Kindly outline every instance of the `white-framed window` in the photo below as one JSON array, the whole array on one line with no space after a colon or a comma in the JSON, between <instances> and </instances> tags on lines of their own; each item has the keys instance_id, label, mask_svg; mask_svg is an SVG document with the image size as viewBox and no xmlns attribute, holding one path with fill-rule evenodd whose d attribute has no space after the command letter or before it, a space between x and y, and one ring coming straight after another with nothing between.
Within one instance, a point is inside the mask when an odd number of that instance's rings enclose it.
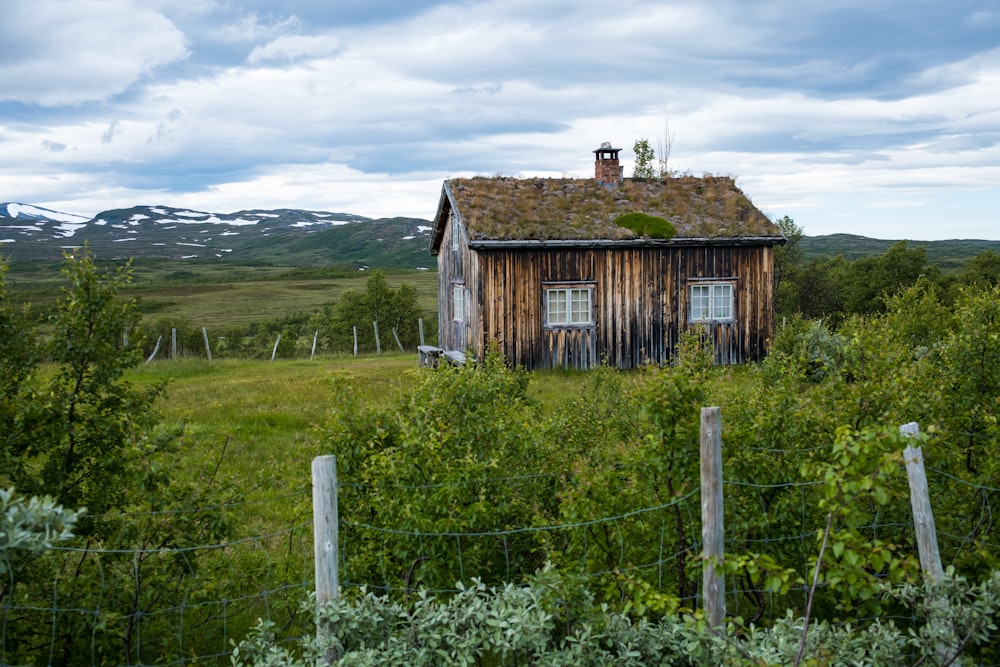
<instances>
[{"instance_id":1,"label":"white-framed window","mask_svg":"<svg viewBox=\"0 0 1000 667\"><path fill-rule=\"evenodd\" d=\"M457 250L460 248L461 236L461 230L455 215L453 213L450 217L451 233L451 244L453 250Z\"/></svg>"},{"instance_id":2,"label":"white-framed window","mask_svg":"<svg viewBox=\"0 0 1000 667\"><path fill-rule=\"evenodd\" d=\"M546 289L546 312L545 325L552 327L575 326L584 326L593 324L593 287L556 287Z\"/></svg>"},{"instance_id":3,"label":"white-framed window","mask_svg":"<svg viewBox=\"0 0 1000 667\"><path fill-rule=\"evenodd\" d=\"M732 282L705 282L692 284L690 288L690 301L691 321L696 322L702 321L729 320L733 319L733 303L734 291Z\"/></svg>"},{"instance_id":4,"label":"white-framed window","mask_svg":"<svg viewBox=\"0 0 1000 667\"><path fill-rule=\"evenodd\" d=\"M468 321L469 306L467 296L467 291L463 285L453 285L453 317L454 321L464 323Z\"/></svg>"}]
</instances>

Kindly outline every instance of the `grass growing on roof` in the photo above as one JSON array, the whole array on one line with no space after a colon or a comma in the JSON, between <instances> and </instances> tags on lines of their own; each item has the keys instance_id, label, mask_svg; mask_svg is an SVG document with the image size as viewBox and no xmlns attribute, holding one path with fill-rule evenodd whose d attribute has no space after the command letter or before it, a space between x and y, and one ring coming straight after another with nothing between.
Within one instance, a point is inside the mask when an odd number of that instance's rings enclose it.
<instances>
[{"instance_id":1,"label":"grass growing on roof","mask_svg":"<svg viewBox=\"0 0 1000 667\"><path fill-rule=\"evenodd\" d=\"M654 216L639 212L630 212L617 217L615 223L632 231L642 237L665 239L672 238L676 233L675 227L665 218Z\"/></svg>"}]
</instances>

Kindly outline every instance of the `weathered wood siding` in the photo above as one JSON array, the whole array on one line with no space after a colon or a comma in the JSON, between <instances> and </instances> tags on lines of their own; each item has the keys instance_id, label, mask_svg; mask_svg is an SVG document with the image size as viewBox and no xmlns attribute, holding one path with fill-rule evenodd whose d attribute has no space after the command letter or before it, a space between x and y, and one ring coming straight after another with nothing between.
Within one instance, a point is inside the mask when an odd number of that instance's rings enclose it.
<instances>
[{"instance_id":1,"label":"weathered wood siding","mask_svg":"<svg viewBox=\"0 0 1000 667\"><path fill-rule=\"evenodd\" d=\"M459 227L459 241L457 249L452 246L452 227L458 223L454 215L449 215L438 257L438 306L439 310L438 345L446 350L465 351L473 351L480 357L483 349L477 343L478 336L471 334L482 330L475 301L476 291L473 287L472 281L477 273L474 268L477 262L476 253L470 251L464 228ZM470 300L466 305L468 312L468 319L464 322L455 319L454 287L462 286L469 291Z\"/></svg>"},{"instance_id":2,"label":"weathered wood siding","mask_svg":"<svg viewBox=\"0 0 1000 667\"><path fill-rule=\"evenodd\" d=\"M718 363L731 364L760 359L765 355L772 334L773 254L771 246L718 246L701 247L494 249L453 253L450 246L439 253L439 297L452 301L449 292L458 274L450 262L463 262L465 284L472 290L468 348L480 357L492 343L514 364L532 369L550 367L588 368L605 360L614 367L633 368L647 363L664 364L670 360L681 332L688 327L691 280L710 278L732 281L734 286L733 321L706 324L706 332L712 339ZM544 283L592 283L595 327L548 329L544 328ZM442 340L442 346L449 347L450 341Z\"/></svg>"}]
</instances>

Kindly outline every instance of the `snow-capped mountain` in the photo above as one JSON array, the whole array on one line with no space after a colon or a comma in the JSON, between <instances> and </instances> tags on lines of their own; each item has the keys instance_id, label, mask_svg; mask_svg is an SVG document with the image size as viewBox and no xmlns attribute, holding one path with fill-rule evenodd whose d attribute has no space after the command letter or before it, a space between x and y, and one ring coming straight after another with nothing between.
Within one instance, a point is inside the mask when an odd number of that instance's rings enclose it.
<instances>
[{"instance_id":1,"label":"snow-capped mountain","mask_svg":"<svg viewBox=\"0 0 1000 667\"><path fill-rule=\"evenodd\" d=\"M227 214L213 213L161 206L142 206L104 211L92 219L20 203L0 203L0 255L18 259L59 259L65 251L86 244L101 259L156 257L188 260L233 257L245 260L288 261L292 263L323 263L340 261L378 266L393 265L410 254L415 264L426 266L430 260L427 250L430 222L421 219L399 218L375 220L352 214L285 209L267 210L248 210Z\"/></svg>"}]
</instances>

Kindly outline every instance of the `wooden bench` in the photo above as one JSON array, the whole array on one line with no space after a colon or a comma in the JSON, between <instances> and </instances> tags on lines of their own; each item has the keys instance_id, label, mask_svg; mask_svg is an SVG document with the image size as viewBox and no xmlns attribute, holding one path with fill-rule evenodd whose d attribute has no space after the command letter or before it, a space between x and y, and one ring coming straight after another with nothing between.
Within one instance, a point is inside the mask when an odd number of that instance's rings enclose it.
<instances>
[{"instance_id":1,"label":"wooden bench","mask_svg":"<svg viewBox=\"0 0 1000 667\"><path fill-rule=\"evenodd\" d=\"M422 345L418 347L418 365L421 367L430 367L435 368L438 366L439 360L444 351L443 349L434 346Z\"/></svg>"},{"instance_id":2,"label":"wooden bench","mask_svg":"<svg viewBox=\"0 0 1000 667\"><path fill-rule=\"evenodd\" d=\"M460 366L465 365L466 361L466 356L463 352L457 351L452 351L444 351L442 355L447 361L453 365Z\"/></svg>"}]
</instances>

